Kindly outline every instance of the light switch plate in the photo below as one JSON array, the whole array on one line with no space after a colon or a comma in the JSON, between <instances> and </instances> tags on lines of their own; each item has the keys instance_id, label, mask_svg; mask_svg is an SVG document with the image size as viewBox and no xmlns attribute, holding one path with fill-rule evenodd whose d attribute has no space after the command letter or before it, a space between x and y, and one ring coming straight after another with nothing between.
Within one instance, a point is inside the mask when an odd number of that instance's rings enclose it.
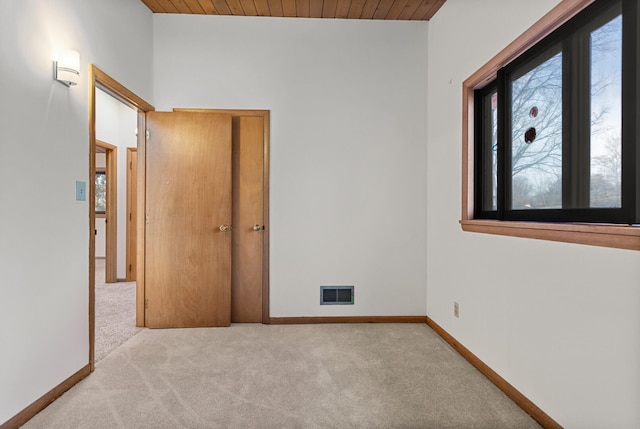
<instances>
[{"instance_id":1,"label":"light switch plate","mask_svg":"<svg viewBox=\"0 0 640 429\"><path fill-rule=\"evenodd\" d=\"M76 181L76 201L86 201L86 182L80 181Z\"/></svg>"}]
</instances>

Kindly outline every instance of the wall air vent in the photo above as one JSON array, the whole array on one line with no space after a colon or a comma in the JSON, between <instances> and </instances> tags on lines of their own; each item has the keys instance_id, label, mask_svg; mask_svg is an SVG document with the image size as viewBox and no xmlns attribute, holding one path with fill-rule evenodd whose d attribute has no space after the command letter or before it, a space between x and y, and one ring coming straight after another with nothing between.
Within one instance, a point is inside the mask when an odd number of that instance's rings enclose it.
<instances>
[{"instance_id":1,"label":"wall air vent","mask_svg":"<svg viewBox=\"0 0 640 429\"><path fill-rule=\"evenodd\" d=\"M320 286L320 305L354 305L354 286Z\"/></svg>"}]
</instances>

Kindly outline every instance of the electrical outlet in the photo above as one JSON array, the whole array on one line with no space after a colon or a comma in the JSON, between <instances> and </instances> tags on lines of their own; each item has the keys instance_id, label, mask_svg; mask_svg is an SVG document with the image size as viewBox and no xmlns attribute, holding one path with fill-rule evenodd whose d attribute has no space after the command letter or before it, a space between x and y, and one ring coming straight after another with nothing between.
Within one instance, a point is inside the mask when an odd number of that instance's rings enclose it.
<instances>
[{"instance_id":1,"label":"electrical outlet","mask_svg":"<svg viewBox=\"0 0 640 429\"><path fill-rule=\"evenodd\" d=\"M459 318L459 303L454 301L454 316L457 318Z\"/></svg>"}]
</instances>

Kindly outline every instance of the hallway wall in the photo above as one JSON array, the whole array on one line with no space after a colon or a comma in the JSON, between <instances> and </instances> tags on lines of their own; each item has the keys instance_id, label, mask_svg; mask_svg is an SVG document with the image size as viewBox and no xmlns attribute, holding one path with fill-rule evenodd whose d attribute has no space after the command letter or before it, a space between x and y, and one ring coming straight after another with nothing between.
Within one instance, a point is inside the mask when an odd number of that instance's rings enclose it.
<instances>
[{"instance_id":1,"label":"hallway wall","mask_svg":"<svg viewBox=\"0 0 640 429\"><path fill-rule=\"evenodd\" d=\"M141 2L126 0L22 0L3 2L0 19L0 132L0 319L0 425L89 363L88 326L89 201L75 201L75 182L94 183L89 177L88 93L88 64L93 63L139 95L151 102L151 52L152 22L151 13ZM81 73L79 84L69 89L52 79L53 52L59 48L74 49L80 53Z\"/></svg>"},{"instance_id":2,"label":"hallway wall","mask_svg":"<svg viewBox=\"0 0 640 429\"><path fill-rule=\"evenodd\" d=\"M127 158L127 148L137 148L137 142L136 132L137 126L137 112L101 90L96 90L96 138L117 147L117 231L117 250L116 255L117 279L126 279L126 232L128 215L127 210L127 175L128 171Z\"/></svg>"}]
</instances>

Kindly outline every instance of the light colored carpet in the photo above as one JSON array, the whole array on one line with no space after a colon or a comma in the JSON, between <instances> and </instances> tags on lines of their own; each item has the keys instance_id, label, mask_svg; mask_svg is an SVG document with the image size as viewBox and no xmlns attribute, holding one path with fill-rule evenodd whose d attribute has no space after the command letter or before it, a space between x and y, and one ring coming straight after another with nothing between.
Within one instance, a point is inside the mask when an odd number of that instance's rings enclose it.
<instances>
[{"instance_id":1,"label":"light colored carpet","mask_svg":"<svg viewBox=\"0 0 640 429\"><path fill-rule=\"evenodd\" d=\"M104 283L105 275L105 259L96 259L96 281L95 290L96 294L95 331L95 362L100 361L119 346L142 330L135 327L135 302L136 282Z\"/></svg>"},{"instance_id":2,"label":"light colored carpet","mask_svg":"<svg viewBox=\"0 0 640 429\"><path fill-rule=\"evenodd\" d=\"M444 428L513 429L540 428L536 423L429 328L422 324L269 325L239 324L226 328L144 330L103 359L93 373L25 425L25 429L46 428L388 428Z\"/></svg>"}]
</instances>

